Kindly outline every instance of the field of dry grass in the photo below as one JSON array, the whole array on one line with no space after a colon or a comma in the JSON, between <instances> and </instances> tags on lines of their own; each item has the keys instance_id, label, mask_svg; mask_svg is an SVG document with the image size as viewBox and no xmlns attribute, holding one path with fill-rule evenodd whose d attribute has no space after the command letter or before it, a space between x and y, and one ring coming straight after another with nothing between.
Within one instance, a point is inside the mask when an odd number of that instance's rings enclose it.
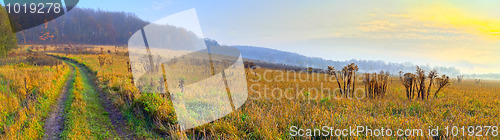
<instances>
[{"instance_id":1,"label":"field of dry grass","mask_svg":"<svg viewBox=\"0 0 500 140\"><path fill-rule=\"evenodd\" d=\"M54 62L58 60L48 58L43 55L31 54L19 50L14 52L9 58L9 62L15 62L9 64L6 60L0 67L0 139L38 139L42 137L44 132L43 127L45 119L51 109L50 106L55 103L56 98L60 95L61 90L65 83L65 80L69 74L70 69L67 65L60 63L56 63L56 65L37 65L31 61L29 57L36 57L33 59L48 59L47 61Z\"/></svg>"},{"instance_id":2,"label":"field of dry grass","mask_svg":"<svg viewBox=\"0 0 500 140\"><path fill-rule=\"evenodd\" d=\"M360 126L365 126L370 128L411 129L424 129L439 127L439 136L446 135L445 127L457 127L480 126L499 126L500 82L496 81L484 81L478 84L471 80L465 80L459 84L454 81L435 98L433 97L426 100L407 100L404 87L398 77L394 76L388 80L388 87L386 95L380 99L370 99L363 97L362 93L356 95L354 99L345 99L335 90L338 86L333 80L332 75L324 74L265 69L250 70L246 68L249 91L249 99L241 108L225 117L208 124L183 132L179 131L173 108L168 96L157 94L140 94L132 83L132 75L127 68L128 57L123 55L107 54L56 54L76 61L86 66L96 73L99 86L114 97L113 102L129 115L129 123L139 138L182 137L194 138L199 137L224 138L232 139L241 138L249 139L253 138L262 139L286 139L291 138L291 126L306 129L319 129L323 126L331 126L337 128L346 128ZM362 76L355 84L357 88L363 89ZM98 57L104 57L106 61L105 65L100 65ZM405 138L432 138L425 134L424 136L410 136ZM356 136L363 138L376 138L372 136L362 134ZM485 135L486 131L476 131L476 133ZM490 130L489 135L482 138L493 138ZM461 134L455 138L462 138ZM307 135L303 138L312 138Z\"/></svg>"},{"instance_id":3,"label":"field of dry grass","mask_svg":"<svg viewBox=\"0 0 500 140\"><path fill-rule=\"evenodd\" d=\"M425 100L407 98L405 87L398 75L388 76L386 93L376 99L365 97L364 73L356 73L357 77L353 82L355 94L347 97L341 94L336 79L332 74L272 69L245 69L249 96L244 105L228 115L210 123L185 131L181 131L169 94L142 93L134 86L132 74L128 64L129 60L126 50L121 47L108 46L101 48L94 46L83 46L88 49L78 51L67 51L60 47L47 46L45 50L50 54L69 59L83 65L82 69L89 69L95 79L77 74L67 105L66 127L61 136L67 138L110 138L117 137L115 132L105 129L111 127L108 120L95 126L96 115L85 116L81 114L100 114L97 120L106 120L106 113L85 113L101 107L94 90L89 90L92 82L96 82L98 87L111 99L112 104L122 112L132 133L134 138L152 138L156 139L185 138L196 139L201 137L224 139L291 139L293 134L297 134L297 129L321 129L325 126L341 129L362 126L373 129L393 129L393 137L398 129L422 129L424 133L398 137L403 138L430 139L428 129L439 127L438 135L445 138L474 138L466 136L473 133L477 138L492 139L498 138L498 131L500 111L500 81L484 81L478 83L473 79L465 79L459 82L455 79L435 97L433 96ZM41 139L44 134L44 122L61 91L70 73L69 65L45 55L43 45L36 51L33 46L24 46L11 53L9 59L3 59L0 64L0 103L0 139ZM378 136L362 134L346 137L371 138L380 138ZM298 134L300 138L317 138L317 134L312 136ZM487 130L483 126L497 126ZM437 90L436 84L432 88L432 93ZM452 137L454 128L458 136Z\"/></svg>"}]
</instances>

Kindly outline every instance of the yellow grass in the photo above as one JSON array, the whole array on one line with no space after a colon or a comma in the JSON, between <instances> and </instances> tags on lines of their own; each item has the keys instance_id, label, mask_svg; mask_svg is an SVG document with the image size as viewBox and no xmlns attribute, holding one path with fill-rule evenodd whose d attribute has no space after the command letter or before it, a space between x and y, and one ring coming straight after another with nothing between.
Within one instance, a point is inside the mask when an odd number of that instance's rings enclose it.
<instances>
[{"instance_id":1,"label":"yellow grass","mask_svg":"<svg viewBox=\"0 0 500 140\"><path fill-rule=\"evenodd\" d=\"M0 139L37 139L43 137L43 123L50 110L50 105L54 104L56 99L59 95L61 90L65 83L65 78L69 73L69 69L67 65L51 66L33 66L20 63L22 64L17 64L0 66L0 82L3 82L0 86L0 129L2 133L0 133ZM27 98L27 94L32 94L36 95L37 99L31 99ZM27 92L26 88L31 89Z\"/></svg>"},{"instance_id":2,"label":"yellow grass","mask_svg":"<svg viewBox=\"0 0 500 140\"><path fill-rule=\"evenodd\" d=\"M383 99L336 99L341 96L333 94L333 90L337 88L337 84L332 79L331 75L287 72L281 70L257 69L255 74L251 69L246 69L249 88L249 98L245 105L229 115L218 120L185 132L180 132L175 126L175 115L168 96L140 94L131 82L132 76L127 67L128 56L104 55L113 61L101 67L98 62L98 55L61 55L75 60L86 65L96 72L100 86L112 95L120 98L114 99L115 103L124 109L127 104L140 103L156 122L154 128L173 137L203 137L235 139L239 138L248 139L254 138L263 139L290 139L290 126L306 129L319 129L323 126L329 126L337 128L346 128L360 126L366 126L371 128L412 129L421 129L426 130L430 127L440 127L440 136L445 134L444 127L460 126L499 126L500 104L500 81L486 81L476 85L473 80L465 80L461 83L453 83L441 92L438 98L431 98L425 101L417 100L409 101L406 97L403 86L398 77L390 77L387 93ZM355 88L363 88L362 78L358 78ZM422 137L412 136L406 138L428 139L432 137L426 135ZM376 137L360 135L361 138L378 138Z\"/></svg>"}]
</instances>

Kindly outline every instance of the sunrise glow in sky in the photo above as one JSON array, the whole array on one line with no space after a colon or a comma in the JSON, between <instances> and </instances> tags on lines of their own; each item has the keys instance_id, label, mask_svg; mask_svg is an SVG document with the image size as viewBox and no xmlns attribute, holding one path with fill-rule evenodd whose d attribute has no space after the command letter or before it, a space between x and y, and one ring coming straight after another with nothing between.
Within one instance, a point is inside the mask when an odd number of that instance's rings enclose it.
<instances>
[{"instance_id":1,"label":"sunrise glow in sky","mask_svg":"<svg viewBox=\"0 0 500 140\"><path fill-rule=\"evenodd\" d=\"M473 1L465 0L410 0L406 1L394 0L383 0L333 1L329 0L311 1L279 1L257 0L243 2L237 1L190 1L174 0L170 1L152 0L139 1L125 0L81 0L80 7L114 11L121 11L134 13L141 18L152 22L166 16L192 8L196 8L205 37L211 38L227 45L250 45L277 49L312 56L335 60L363 59L368 60L381 60L389 62L410 62L421 65L442 66L454 66L460 69L463 74L486 73L500 73L500 0L477 0Z\"/></svg>"}]
</instances>

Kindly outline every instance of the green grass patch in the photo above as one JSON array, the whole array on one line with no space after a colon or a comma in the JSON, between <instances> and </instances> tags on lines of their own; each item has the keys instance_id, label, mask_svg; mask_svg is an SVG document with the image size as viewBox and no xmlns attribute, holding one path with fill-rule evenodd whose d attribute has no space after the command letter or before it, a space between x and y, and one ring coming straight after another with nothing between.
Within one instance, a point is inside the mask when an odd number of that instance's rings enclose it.
<instances>
[{"instance_id":1,"label":"green grass patch","mask_svg":"<svg viewBox=\"0 0 500 140\"><path fill-rule=\"evenodd\" d=\"M71 63L75 68L76 76L69 93L65 111L66 117L65 128L61 135L62 139L111 139L119 137L114 130L109 117L102 104L103 101L100 99L99 94L94 88L88 76L87 77L87 72L75 64Z\"/></svg>"}]
</instances>

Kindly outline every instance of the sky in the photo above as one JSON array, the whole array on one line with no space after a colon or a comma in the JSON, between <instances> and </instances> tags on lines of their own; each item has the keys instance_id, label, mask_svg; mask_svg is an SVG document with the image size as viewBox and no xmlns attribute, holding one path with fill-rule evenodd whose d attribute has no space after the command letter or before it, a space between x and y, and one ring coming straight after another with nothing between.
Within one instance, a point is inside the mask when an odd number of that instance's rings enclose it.
<instances>
[{"instance_id":1,"label":"sky","mask_svg":"<svg viewBox=\"0 0 500 140\"><path fill-rule=\"evenodd\" d=\"M367 60L382 60L388 62L410 62L421 65L442 66L455 66L465 74L500 73L500 17L500 0L477 0L473 1L465 0L376 0L339 1L327 0L305 1L293 0L271 1L265 0L239 1L224 1L220 0L208 1L162 0L104 0L81 0L78 7L97 9L109 11L121 11L133 13L145 20L153 22L167 16L192 8L196 9L200 24L205 37L217 40L220 44L231 45L249 45L270 48L334 60L362 59Z\"/></svg>"}]
</instances>

